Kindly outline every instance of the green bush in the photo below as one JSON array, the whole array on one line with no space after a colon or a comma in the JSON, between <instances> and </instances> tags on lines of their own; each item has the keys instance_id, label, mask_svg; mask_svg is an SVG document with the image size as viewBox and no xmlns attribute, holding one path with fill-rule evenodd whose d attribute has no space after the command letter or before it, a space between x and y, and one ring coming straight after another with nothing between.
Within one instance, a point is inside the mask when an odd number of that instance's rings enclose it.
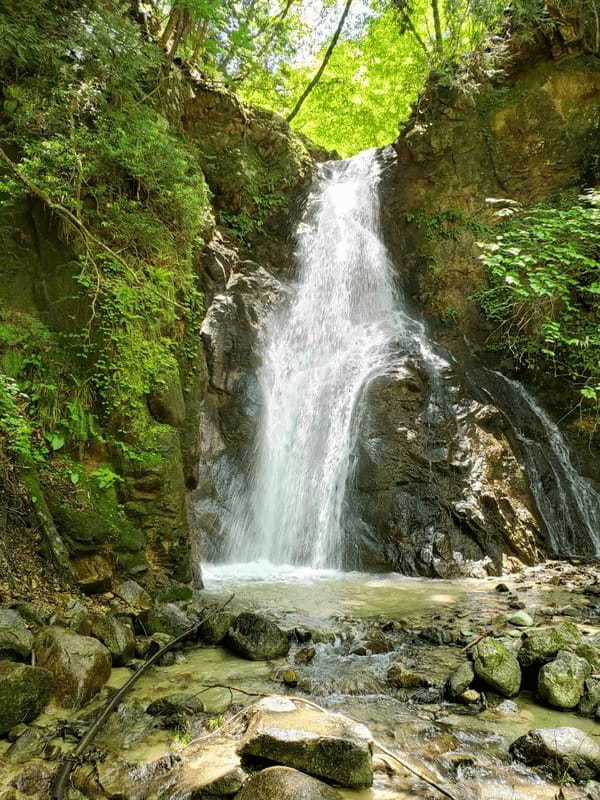
<instances>
[{"instance_id":1,"label":"green bush","mask_svg":"<svg viewBox=\"0 0 600 800\"><path fill-rule=\"evenodd\" d=\"M489 272L490 286L478 294L482 307L489 318L500 322L498 333L500 342L511 350L517 358L528 363L550 362L557 374L566 375L580 386L584 397L595 402L600 401L600 192L589 192L572 205L555 207L540 205L510 218L494 241L479 244L483 251L482 259Z\"/></svg>"}]
</instances>

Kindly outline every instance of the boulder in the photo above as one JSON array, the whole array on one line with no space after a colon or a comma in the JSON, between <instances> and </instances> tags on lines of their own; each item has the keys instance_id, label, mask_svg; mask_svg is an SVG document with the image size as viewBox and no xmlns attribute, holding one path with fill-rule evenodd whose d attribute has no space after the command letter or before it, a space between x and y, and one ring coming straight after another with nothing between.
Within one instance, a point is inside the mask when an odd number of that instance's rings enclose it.
<instances>
[{"instance_id":1,"label":"boulder","mask_svg":"<svg viewBox=\"0 0 600 800\"><path fill-rule=\"evenodd\" d=\"M128 580L119 584L113 591L115 595L123 601L127 607L128 612L135 616L139 615L150 610L153 604L150 595L136 582L132 580Z\"/></svg>"},{"instance_id":2,"label":"boulder","mask_svg":"<svg viewBox=\"0 0 600 800\"><path fill-rule=\"evenodd\" d=\"M97 553L87 553L70 559L76 583L82 592L89 595L102 593L110 590L113 577L113 572L111 562L104 556Z\"/></svg>"},{"instance_id":3,"label":"boulder","mask_svg":"<svg viewBox=\"0 0 600 800\"><path fill-rule=\"evenodd\" d=\"M183 633L191 627L192 623L186 615L178 606L173 603L163 603L150 610L146 616L146 621L145 625L146 629L149 634L162 633L166 634L173 638Z\"/></svg>"},{"instance_id":4,"label":"boulder","mask_svg":"<svg viewBox=\"0 0 600 800\"><path fill-rule=\"evenodd\" d=\"M221 611L204 621L199 628L199 637L204 643L212 645L218 644L224 640L228 632L230 627L235 623L236 616L233 612Z\"/></svg>"},{"instance_id":5,"label":"boulder","mask_svg":"<svg viewBox=\"0 0 600 800\"><path fill-rule=\"evenodd\" d=\"M560 651L554 661L548 663L541 668L538 675L538 692L541 699L553 707L567 709L574 708L579 702L583 694L586 679L591 675L591 668L588 662L572 653L565 651Z\"/></svg>"},{"instance_id":6,"label":"boulder","mask_svg":"<svg viewBox=\"0 0 600 800\"><path fill-rule=\"evenodd\" d=\"M260 771L251 777L236 796L235 800L277 800L341 800L340 793L328 785L297 770L286 767L276 766Z\"/></svg>"},{"instance_id":7,"label":"boulder","mask_svg":"<svg viewBox=\"0 0 600 800\"><path fill-rule=\"evenodd\" d=\"M16 661L25 661L29 659L33 645L34 638L30 631L26 628L20 627L0 627L0 660L5 659Z\"/></svg>"},{"instance_id":8,"label":"boulder","mask_svg":"<svg viewBox=\"0 0 600 800\"><path fill-rule=\"evenodd\" d=\"M48 670L54 679L55 692L60 701L68 706L79 707L91 700L102 688L110 676L112 661L109 650L96 639L78 634L71 630L55 626L50 626L41 630L35 640L34 651L37 665Z\"/></svg>"},{"instance_id":9,"label":"boulder","mask_svg":"<svg viewBox=\"0 0 600 800\"><path fill-rule=\"evenodd\" d=\"M519 691L521 683L521 670L516 656L502 643L497 640L488 637L479 643L474 649L474 672L482 681L500 694L506 697L515 696Z\"/></svg>"},{"instance_id":10,"label":"boulder","mask_svg":"<svg viewBox=\"0 0 600 800\"><path fill-rule=\"evenodd\" d=\"M135 639L131 625L128 620L122 620L112 615L93 614L91 618L91 635L103 643L110 652L113 664L119 666L125 664L135 655Z\"/></svg>"},{"instance_id":11,"label":"boulder","mask_svg":"<svg viewBox=\"0 0 600 800\"><path fill-rule=\"evenodd\" d=\"M517 759L531 765L542 765L549 770L557 777L562 779L567 774L578 780L593 780L600 777L600 745L580 730L572 727L534 729L512 743L509 751Z\"/></svg>"},{"instance_id":12,"label":"boulder","mask_svg":"<svg viewBox=\"0 0 600 800\"><path fill-rule=\"evenodd\" d=\"M525 668L540 666L554 659L560 650L573 651L581 644L582 637L575 623L564 621L555 626L532 629L522 634L522 645L518 657L520 665Z\"/></svg>"},{"instance_id":13,"label":"boulder","mask_svg":"<svg viewBox=\"0 0 600 800\"><path fill-rule=\"evenodd\" d=\"M273 696L264 699L258 705L239 749L241 756L253 756L293 768L350 787L365 787L371 785L373 778L371 734L365 726L339 714L318 711L282 697Z\"/></svg>"},{"instance_id":14,"label":"boulder","mask_svg":"<svg viewBox=\"0 0 600 800\"><path fill-rule=\"evenodd\" d=\"M456 671L452 673L448 680L447 688L450 698L461 698L471 685L475 677L473 667L470 662L466 661L458 667Z\"/></svg>"},{"instance_id":15,"label":"boulder","mask_svg":"<svg viewBox=\"0 0 600 800\"><path fill-rule=\"evenodd\" d=\"M600 641L598 636L585 638L575 650L575 654L586 660L590 665L594 673L600 673Z\"/></svg>"},{"instance_id":16,"label":"boulder","mask_svg":"<svg viewBox=\"0 0 600 800\"><path fill-rule=\"evenodd\" d=\"M46 670L36 667L5 661L0 661L0 735L4 734L18 724L31 721L40 714L48 702L51 692L52 684L50 675Z\"/></svg>"},{"instance_id":17,"label":"boulder","mask_svg":"<svg viewBox=\"0 0 600 800\"><path fill-rule=\"evenodd\" d=\"M589 717L599 716L600 706L600 678L588 678L585 682L583 695L577 707L578 714Z\"/></svg>"},{"instance_id":18,"label":"boulder","mask_svg":"<svg viewBox=\"0 0 600 800\"><path fill-rule=\"evenodd\" d=\"M290 645L288 635L274 623L262 615L250 612L246 612L239 615L229 630L225 641L227 646L238 655L251 660L268 660L286 656L289 651Z\"/></svg>"}]
</instances>

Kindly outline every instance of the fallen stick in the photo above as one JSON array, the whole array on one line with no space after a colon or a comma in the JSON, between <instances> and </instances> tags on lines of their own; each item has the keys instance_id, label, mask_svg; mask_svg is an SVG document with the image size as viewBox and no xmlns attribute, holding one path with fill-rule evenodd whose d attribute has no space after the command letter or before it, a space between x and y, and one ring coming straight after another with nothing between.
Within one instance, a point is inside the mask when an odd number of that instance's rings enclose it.
<instances>
[{"instance_id":1,"label":"fallen stick","mask_svg":"<svg viewBox=\"0 0 600 800\"><path fill-rule=\"evenodd\" d=\"M502 629L506 624L506 622L503 622L495 626L489 628L482 633L464 647L463 647L461 652L467 652L485 638Z\"/></svg>"},{"instance_id":2,"label":"fallen stick","mask_svg":"<svg viewBox=\"0 0 600 800\"><path fill-rule=\"evenodd\" d=\"M149 667L165 653L178 643L194 633L203 623L224 609L234 598L233 593L227 601L207 614L183 632L174 638L146 660L109 701L102 712L84 736L77 747L59 769L54 780L52 790L52 796L54 800L63 800L71 772L77 761L89 746L108 717L117 704L127 693Z\"/></svg>"}]
</instances>

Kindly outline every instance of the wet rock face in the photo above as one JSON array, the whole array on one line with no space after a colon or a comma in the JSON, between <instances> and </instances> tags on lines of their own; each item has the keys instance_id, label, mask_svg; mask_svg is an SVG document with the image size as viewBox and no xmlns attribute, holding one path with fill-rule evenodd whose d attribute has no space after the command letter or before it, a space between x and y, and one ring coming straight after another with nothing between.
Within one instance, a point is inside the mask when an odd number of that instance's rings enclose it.
<instances>
[{"instance_id":1,"label":"wet rock face","mask_svg":"<svg viewBox=\"0 0 600 800\"><path fill-rule=\"evenodd\" d=\"M219 539L228 522L230 510L223 504L223 489L231 481L238 481L241 487L248 478L248 468L254 443L260 399L256 376L258 361L257 343L266 315L282 294L282 284L263 267L253 262L236 260L235 253L229 250L220 255L219 263L224 273L214 287L217 291L203 322L201 334L206 360L208 377L201 412L198 488L194 500L196 524L205 538L205 557L210 558L220 547Z\"/></svg>"},{"instance_id":2,"label":"wet rock face","mask_svg":"<svg viewBox=\"0 0 600 800\"><path fill-rule=\"evenodd\" d=\"M527 764L542 765L558 777L563 778L565 773L578 780L594 780L600 776L600 746L592 739L577 728L563 727L552 729L538 729L529 731L526 735L513 742L510 749L512 755Z\"/></svg>"},{"instance_id":3,"label":"wet rock face","mask_svg":"<svg viewBox=\"0 0 600 800\"><path fill-rule=\"evenodd\" d=\"M486 559L488 573L501 572L504 556L512 556L526 563L533 563L541 556L541 535L535 518L526 478L509 442L506 421L498 410L474 400L451 369L445 371L441 388L422 365L415 360L406 363L397 376L375 379L368 389L357 450L357 465L350 503L357 511L347 524L357 535L358 547L346 556L351 565L368 569L387 570L445 578L472 571L474 562Z\"/></svg>"},{"instance_id":4,"label":"wet rock face","mask_svg":"<svg viewBox=\"0 0 600 800\"><path fill-rule=\"evenodd\" d=\"M337 791L326 784L294 769L286 767L272 767L258 773L248 780L240 792L236 796L236 800L274 800L296 800L300 798L304 800L340 800L341 796Z\"/></svg>"},{"instance_id":5,"label":"wet rock face","mask_svg":"<svg viewBox=\"0 0 600 800\"><path fill-rule=\"evenodd\" d=\"M100 691L110 676L112 664L111 655L108 649L96 639L86 636L82 636L70 630L56 626L51 626L41 630L34 643L34 651L37 665L48 671L52 675L56 695L66 706L79 707L88 702Z\"/></svg>"},{"instance_id":6,"label":"wet rock face","mask_svg":"<svg viewBox=\"0 0 600 800\"><path fill-rule=\"evenodd\" d=\"M50 673L44 669L0 660L0 736L6 733L18 724L29 722L36 718L42 711L49 700L52 684Z\"/></svg>"}]
</instances>

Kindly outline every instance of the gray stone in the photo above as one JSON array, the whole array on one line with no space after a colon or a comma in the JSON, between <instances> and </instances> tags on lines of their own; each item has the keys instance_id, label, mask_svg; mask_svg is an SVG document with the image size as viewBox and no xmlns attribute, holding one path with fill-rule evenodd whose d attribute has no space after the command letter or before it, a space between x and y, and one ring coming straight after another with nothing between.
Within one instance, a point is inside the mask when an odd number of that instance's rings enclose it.
<instances>
[{"instance_id":1,"label":"gray stone","mask_svg":"<svg viewBox=\"0 0 600 800\"><path fill-rule=\"evenodd\" d=\"M19 724L32 721L42 712L50 697L52 683L50 674L43 669L22 664L18 664L7 661L0 661L0 735L4 734Z\"/></svg>"},{"instance_id":2,"label":"gray stone","mask_svg":"<svg viewBox=\"0 0 600 800\"><path fill-rule=\"evenodd\" d=\"M135 648L135 639L131 625L128 620L121 620L110 614L105 615L95 614L91 616L91 635L103 643L109 651L114 665L119 666L125 664L134 656Z\"/></svg>"},{"instance_id":3,"label":"gray stone","mask_svg":"<svg viewBox=\"0 0 600 800\"><path fill-rule=\"evenodd\" d=\"M299 769L309 774L327 779L348 787L362 787L371 786L373 777L372 756L372 738L369 731L365 726L339 714L324 713L282 697L273 696L265 699L259 703L240 747L240 755L260 757L269 761Z\"/></svg>"},{"instance_id":4,"label":"gray stone","mask_svg":"<svg viewBox=\"0 0 600 800\"><path fill-rule=\"evenodd\" d=\"M16 627L23 628L27 628L27 622L17 610L6 608L0 608L0 627L5 628L11 628Z\"/></svg>"},{"instance_id":5,"label":"gray stone","mask_svg":"<svg viewBox=\"0 0 600 800\"><path fill-rule=\"evenodd\" d=\"M34 637L28 629L20 627L0 627L0 659L5 659L17 661L24 661L28 660L32 650Z\"/></svg>"},{"instance_id":6,"label":"gray stone","mask_svg":"<svg viewBox=\"0 0 600 800\"><path fill-rule=\"evenodd\" d=\"M516 657L504 644L488 637L478 644L474 649L474 671L478 678L500 694L507 697L515 696L519 692L521 681L521 670Z\"/></svg>"},{"instance_id":7,"label":"gray stone","mask_svg":"<svg viewBox=\"0 0 600 800\"><path fill-rule=\"evenodd\" d=\"M560 651L555 660L543 666L540 670L538 676L538 692L541 699L554 707L567 709L574 708L579 702L583 694L585 681L591 674L591 668L587 661L567 651Z\"/></svg>"},{"instance_id":8,"label":"gray stone","mask_svg":"<svg viewBox=\"0 0 600 800\"><path fill-rule=\"evenodd\" d=\"M600 777L600 745L580 730L572 727L551 728L532 730L512 743L510 751L513 756L527 764L535 765L539 764L552 771L557 778L564 778L565 773L578 780L593 780Z\"/></svg>"},{"instance_id":9,"label":"gray stone","mask_svg":"<svg viewBox=\"0 0 600 800\"><path fill-rule=\"evenodd\" d=\"M150 595L136 582L132 580L128 580L119 584L114 590L114 594L124 602L133 615L138 616L142 613L149 611L153 604Z\"/></svg>"},{"instance_id":10,"label":"gray stone","mask_svg":"<svg viewBox=\"0 0 600 800\"><path fill-rule=\"evenodd\" d=\"M235 800L341 800L341 794L326 784L297 770L286 767L276 766L261 771L251 777L236 796Z\"/></svg>"},{"instance_id":11,"label":"gray stone","mask_svg":"<svg viewBox=\"0 0 600 800\"><path fill-rule=\"evenodd\" d=\"M183 633L191 627L192 623L186 615L178 606L173 603L164 603L150 610L146 616L146 628L149 634L164 633L173 638Z\"/></svg>"},{"instance_id":12,"label":"gray stone","mask_svg":"<svg viewBox=\"0 0 600 800\"><path fill-rule=\"evenodd\" d=\"M518 657L521 666L526 667L540 666L554 659L558 652L562 650L573 651L581 644L582 637L575 623L564 621L555 626L532 629L523 633L522 644Z\"/></svg>"},{"instance_id":13,"label":"gray stone","mask_svg":"<svg viewBox=\"0 0 600 800\"><path fill-rule=\"evenodd\" d=\"M37 665L49 671L54 680L55 695L66 706L79 707L88 702L99 692L110 677L112 662L110 653L107 648L96 639L78 634L71 630L54 626L41 629L35 640L34 651Z\"/></svg>"},{"instance_id":14,"label":"gray stone","mask_svg":"<svg viewBox=\"0 0 600 800\"><path fill-rule=\"evenodd\" d=\"M265 617L256 613L246 612L239 615L229 630L225 641L227 646L237 654L251 660L267 660L276 659L287 655L290 647L288 635L274 623Z\"/></svg>"},{"instance_id":15,"label":"gray stone","mask_svg":"<svg viewBox=\"0 0 600 800\"><path fill-rule=\"evenodd\" d=\"M465 661L451 675L448 681L448 693L451 698L457 698L465 693L471 685L475 677L473 667L470 662Z\"/></svg>"}]
</instances>

